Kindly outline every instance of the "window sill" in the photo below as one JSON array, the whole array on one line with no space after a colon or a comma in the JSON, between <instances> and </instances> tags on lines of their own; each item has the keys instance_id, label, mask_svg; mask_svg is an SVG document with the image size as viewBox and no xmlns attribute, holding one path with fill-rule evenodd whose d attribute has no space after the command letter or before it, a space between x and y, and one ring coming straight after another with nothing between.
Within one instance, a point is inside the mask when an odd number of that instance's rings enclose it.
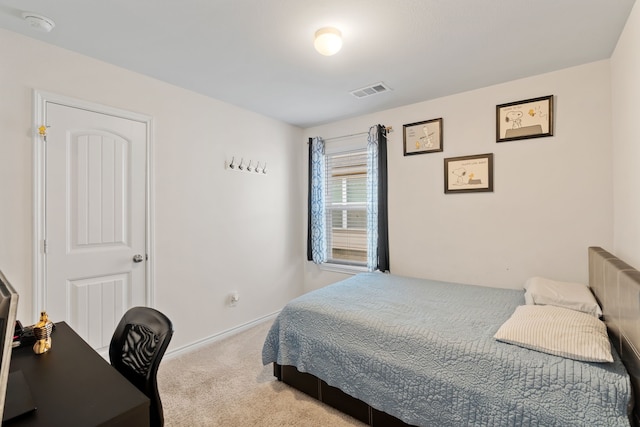
<instances>
[{"instance_id":1,"label":"window sill","mask_svg":"<svg viewBox=\"0 0 640 427\"><path fill-rule=\"evenodd\" d=\"M335 272L354 275L360 273L368 271L366 266L359 266L343 264L334 263L326 262L327 263L320 264L319 267L322 270Z\"/></svg>"}]
</instances>

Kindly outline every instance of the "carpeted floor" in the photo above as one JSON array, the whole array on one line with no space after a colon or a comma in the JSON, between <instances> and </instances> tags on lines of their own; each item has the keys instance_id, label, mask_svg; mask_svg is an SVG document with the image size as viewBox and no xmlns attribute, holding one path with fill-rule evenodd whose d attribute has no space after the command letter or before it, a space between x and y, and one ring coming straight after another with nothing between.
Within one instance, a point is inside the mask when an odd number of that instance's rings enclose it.
<instances>
[{"instance_id":1,"label":"carpeted floor","mask_svg":"<svg viewBox=\"0 0 640 427\"><path fill-rule=\"evenodd\" d=\"M165 422L166 427L191 427L200 426L249 427L259 426L272 427L298 426L305 427L344 427L365 425L276 380L272 373L272 366L262 366L261 359L262 344L272 322L268 321L238 334L183 355L162 361L158 374L159 388L164 408Z\"/></svg>"}]
</instances>

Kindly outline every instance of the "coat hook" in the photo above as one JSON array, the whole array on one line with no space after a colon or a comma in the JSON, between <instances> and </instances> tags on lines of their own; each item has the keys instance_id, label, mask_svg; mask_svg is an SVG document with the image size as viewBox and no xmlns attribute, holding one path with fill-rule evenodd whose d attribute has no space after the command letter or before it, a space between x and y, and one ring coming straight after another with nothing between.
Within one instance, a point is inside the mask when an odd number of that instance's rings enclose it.
<instances>
[{"instance_id":1,"label":"coat hook","mask_svg":"<svg viewBox=\"0 0 640 427\"><path fill-rule=\"evenodd\" d=\"M239 169L240 170L244 170L245 167L243 162L243 158L241 158L241 161L238 167Z\"/></svg>"},{"instance_id":2,"label":"coat hook","mask_svg":"<svg viewBox=\"0 0 640 427\"><path fill-rule=\"evenodd\" d=\"M231 169L235 169L236 165L234 163L234 157L232 157L232 159L229 165L229 166Z\"/></svg>"},{"instance_id":3,"label":"coat hook","mask_svg":"<svg viewBox=\"0 0 640 427\"><path fill-rule=\"evenodd\" d=\"M267 173L266 170L267 163L265 161L264 167L262 169L262 173L265 174Z\"/></svg>"},{"instance_id":4,"label":"coat hook","mask_svg":"<svg viewBox=\"0 0 640 427\"><path fill-rule=\"evenodd\" d=\"M256 173L259 173L260 172L259 168L260 170L260 162L257 162L257 164L254 170L255 170Z\"/></svg>"},{"instance_id":5,"label":"coat hook","mask_svg":"<svg viewBox=\"0 0 640 427\"><path fill-rule=\"evenodd\" d=\"M252 162L251 159L247 167L247 171L250 172L253 170L251 166L252 164Z\"/></svg>"}]
</instances>

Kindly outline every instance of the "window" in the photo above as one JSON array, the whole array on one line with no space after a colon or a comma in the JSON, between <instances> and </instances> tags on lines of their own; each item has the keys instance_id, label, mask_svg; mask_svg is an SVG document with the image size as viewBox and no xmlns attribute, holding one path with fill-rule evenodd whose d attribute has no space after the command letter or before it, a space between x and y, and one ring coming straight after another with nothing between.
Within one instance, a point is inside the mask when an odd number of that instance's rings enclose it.
<instances>
[{"instance_id":1,"label":"window","mask_svg":"<svg viewBox=\"0 0 640 427\"><path fill-rule=\"evenodd\" d=\"M387 149L386 128L377 124L370 128L366 138L360 138L329 145L320 137L309 138L309 154L307 260L319 265L326 264L328 269L368 271L389 271L387 188L386 168L387 162L386 153ZM352 138L363 134L354 134L339 138Z\"/></svg>"},{"instance_id":2,"label":"window","mask_svg":"<svg viewBox=\"0 0 640 427\"><path fill-rule=\"evenodd\" d=\"M367 266L367 154L366 149L356 151L335 153L326 155L326 173L325 198L327 253L327 262L363 266Z\"/></svg>"}]
</instances>

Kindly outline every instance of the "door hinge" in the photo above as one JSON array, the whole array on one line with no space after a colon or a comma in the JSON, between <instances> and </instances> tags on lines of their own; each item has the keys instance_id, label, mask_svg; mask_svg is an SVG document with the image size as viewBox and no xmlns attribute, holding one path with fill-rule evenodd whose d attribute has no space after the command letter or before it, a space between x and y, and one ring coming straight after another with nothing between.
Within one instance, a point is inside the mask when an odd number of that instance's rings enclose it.
<instances>
[{"instance_id":1,"label":"door hinge","mask_svg":"<svg viewBox=\"0 0 640 427\"><path fill-rule=\"evenodd\" d=\"M45 238L43 241L43 253L46 254L47 252L47 241Z\"/></svg>"}]
</instances>

